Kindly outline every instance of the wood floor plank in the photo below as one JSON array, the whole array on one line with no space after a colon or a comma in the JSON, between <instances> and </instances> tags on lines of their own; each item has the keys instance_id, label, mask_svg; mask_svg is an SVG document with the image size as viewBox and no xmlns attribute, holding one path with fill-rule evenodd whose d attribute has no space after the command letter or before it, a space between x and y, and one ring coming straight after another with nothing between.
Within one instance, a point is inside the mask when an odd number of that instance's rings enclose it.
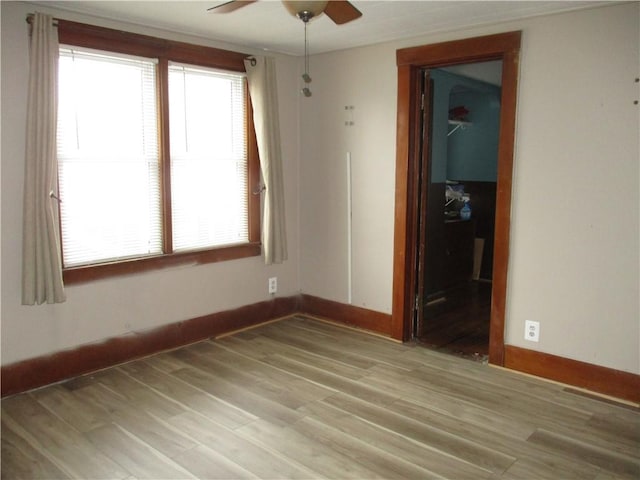
<instances>
[{"instance_id":1,"label":"wood floor plank","mask_svg":"<svg viewBox=\"0 0 640 480\"><path fill-rule=\"evenodd\" d=\"M552 419L536 413L535 418L529 414L536 409L528 396L524 400L512 399L510 406L514 404L521 405L515 409L506 408L497 413L495 407L488 408L481 405L481 400L468 391L464 396L467 400L445 393L438 387L439 383L410 381L398 383L398 376L402 376L405 372L379 367L360 381L377 387L399 390L404 398L428 408L443 412L480 426L494 427L503 433L508 433L521 440L526 440L541 424L559 433L578 435L596 445L626 454L637 452L640 441L640 427L628 417L628 410L616 409L623 414L625 421L621 418L611 417L611 423L605 427L606 421L596 422L590 413L584 410L565 406L542 400L543 410L555 413ZM475 393L482 395L481 382L475 382ZM511 384L509 390L514 389Z\"/></svg>"},{"instance_id":2,"label":"wood floor plank","mask_svg":"<svg viewBox=\"0 0 640 480\"><path fill-rule=\"evenodd\" d=\"M595 414L589 419L588 424L596 431L601 433L613 435L617 440L624 439L631 445L640 446L640 415L618 410L614 412L602 414Z\"/></svg>"},{"instance_id":3,"label":"wood floor plank","mask_svg":"<svg viewBox=\"0 0 640 480\"><path fill-rule=\"evenodd\" d=\"M549 457L542 458L527 456L528 457L519 458L507 471L502 474L501 478L505 480L555 480L564 479L595 480L599 478L600 472L598 468L594 466L577 462L573 462L561 459L556 456L550 460Z\"/></svg>"},{"instance_id":4,"label":"wood floor plank","mask_svg":"<svg viewBox=\"0 0 640 480\"><path fill-rule=\"evenodd\" d=\"M429 384L419 384L412 382L398 382L398 372L394 370L389 371L388 367L382 367L363 378L359 382L384 390L398 392L401 398L430 409L478 426L495 429L514 438L525 440L536 430L535 422L530 422L505 415L501 412L478 405L473 398L463 399L447 394L436 388L430 388Z\"/></svg>"},{"instance_id":5,"label":"wood floor plank","mask_svg":"<svg viewBox=\"0 0 640 480\"><path fill-rule=\"evenodd\" d=\"M268 419L277 424L286 424L294 422L299 419L301 415L294 410L242 388L237 386L232 383L215 377L200 369L188 368L174 372L174 375L183 380L236 407L248 413L258 417Z\"/></svg>"},{"instance_id":6,"label":"wood floor plank","mask_svg":"<svg viewBox=\"0 0 640 480\"><path fill-rule=\"evenodd\" d=\"M563 386L562 391L565 392L572 393L571 398L581 398L594 401L589 403L589 409L592 409L595 404L601 405L606 404L614 406L619 409L626 410L634 414L640 412L640 405L631 403L631 402L618 399L605 395L595 393L576 387ZM605 409L603 413L607 413L607 409Z\"/></svg>"},{"instance_id":7,"label":"wood floor plank","mask_svg":"<svg viewBox=\"0 0 640 480\"><path fill-rule=\"evenodd\" d=\"M63 479L72 478L72 476L65 472L56 465L46 456L42 452L35 448L27 441L7 425L6 421L2 420L1 434L2 442L2 446L0 456L2 464L0 468L1 478L9 480L30 479Z\"/></svg>"},{"instance_id":8,"label":"wood floor plank","mask_svg":"<svg viewBox=\"0 0 640 480\"><path fill-rule=\"evenodd\" d=\"M479 378L472 382L461 382L452 375L427 365L425 365L417 369L412 370L403 375L403 379L420 384L427 383L433 388L438 388L442 391L461 399L473 398L474 402L482 406L513 414L520 413L523 418L531 418L530 411L537 411L536 422L545 421L553 425L560 418L569 424L582 425L591 417L591 413L555 404L549 403L548 408L537 408L542 404L548 403L530 397L525 393L516 389L506 388L496 389L495 385L485 383Z\"/></svg>"},{"instance_id":9,"label":"wood floor plank","mask_svg":"<svg viewBox=\"0 0 640 480\"><path fill-rule=\"evenodd\" d=\"M438 478L467 479L486 479L494 477L491 471L472 464L400 434L336 408L321 401L306 405L303 410L308 413L310 417L318 420L352 437L363 439L371 445L382 449L396 457L412 464L419 466L426 471L425 477L429 479L432 475Z\"/></svg>"},{"instance_id":10,"label":"wood floor plank","mask_svg":"<svg viewBox=\"0 0 640 480\"><path fill-rule=\"evenodd\" d=\"M376 362L367 358L334 348L327 344L323 344L308 340L298 334L289 334L282 330L276 331L272 325L270 330L263 332L265 337L299 349L303 351L311 352L319 356L339 361L352 366L366 369L375 366Z\"/></svg>"},{"instance_id":11,"label":"wood floor plank","mask_svg":"<svg viewBox=\"0 0 640 480\"><path fill-rule=\"evenodd\" d=\"M334 339L349 339L352 341L363 342L367 343L375 337L377 346L381 346L397 353L402 353L416 345L413 343L402 343L383 335L373 334L357 328L350 328L338 323L320 320L304 316L296 316L293 320L292 324L297 327L315 331L323 333Z\"/></svg>"},{"instance_id":12,"label":"wood floor plank","mask_svg":"<svg viewBox=\"0 0 640 480\"><path fill-rule=\"evenodd\" d=\"M595 480L620 480L620 476L607 472L602 471L602 472L597 473L599 474L595 477Z\"/></svg>"},{"instance_id":13,"label":"wood floor plank","mask_svg":"<svg viewBox=\"0 0 640 480\"><path fill-rule=\"evenodd\" d=\"M576 468L573 461L568 461L565 457L558 455L555 450L544 444L533 444L525 439L512 437L498 427L499 425L481 425L462 420L455 416L438 412L426 407L420 406L404 400L400 400L387 407L390 411L401 414L420 422L449 433L478 445L491 446L492 450L508 455L518 451L518 456L536 459L535 465L542 471L573 471L574 473L580 469ZM593 473L593 469L587 468L585 472L587 477ZM509 469L513 468L513 464Z\"/></svg>"},{"instance_id":14,"label":"wood floor plank","mask_svg":"<svg viewBox=\"0 0 640 480\"><path fill-rule=\"evenodd\" d=\"M80 432L86 432L99 427L109 424L110 420L108 412L78 398L74 393L77 390L69 390L60 385L56 385L46 389L37 390L31 394L39 403Z\"/></svg>"},{"instance_id":15,"label":"wood floor plank","mask_svg":"<svg viewBox=\"0 0 640 480\"><path fill-rule=\"evenodd\" d=\"M173 417L169 422L181 431L187 434L200 444L205 445L231 461L261 478L279 478L306 479L311 477L315 474L294 461L277 454L273 449L261 447L234 432L206 419L195 413L189 412Z\"/></svg>"},{"instance_id":16,"label":"wood floor plank","mask_svg":"<svg viewBox=\"0 0 640 480\"><path fill-rule=\"evenodd\" d=\"M194 447L194 443L189 439L180 433L168 428L159 420L157 415L163 411L162 409L157 411L148 411L143 408L144 402L140 403L124 400L122 396L101 384L86 387L78 390L74 393L87 402L110 412L110 417L113 423L122 427L168 457L172 457ZM161 418L169 418L164 414ZM186 411L182 408L179 412Z\"/></svg>"},{"instance_id":17,"label":"wood floor plank","mask_svg":"<svg viewBox=\"0 0 640 480\"><path fill-rule=\"evenodd\" d=\"M198 445L176 456L174 460L192 473L196 477L202 479L220 480L239 479L251 479L258 478L246 470L231 462L213 450L204 445Z\"/></svg>"},{"instance_id":18,"label":"wood floor plank","mask_svg":"<svg viewBox=\"0 0 640 480\"><path fill-rule=\"evenodd\" d=\"M402 374L409 382L419 384L429 384L429 389L444 392L458 399L471 399L474 404L493 410L497 409L510 420L512 426L524 425L529 428L542 426L559 434L577 435L599 447L612 449L629 455L638 450L638 442L612 432L599 431L589 423L593 414L583 408L571 407L531 396L518 389L512 384L507 388L500 389L500 396L496 396L495 384L488 384L479 379L473 383L451 382L451 374L434 372L429 365L417 370ZM628 411L617 409L622 415L628 415ZM532 417L531 412L535 412L535 421ZM499 415L495 420L500 421Z\"/></svg>"},{"instance_id":19,"label":"wood floor plank","mask_svg":"<svg viewBox=\"0 0 640 480\"><path fill-rule=\"evenodd\" d=\"M171 355L171 351L169 352L165 352L145 358L144 361L151 366L159 370L169 374L174 371L191 366L187 363L186 363Z\"/></svg>"},{"instance_id":20,"label":"wood floor plank","mask_svg":"<svg viewBox=\"0 0 640 480\"><path fill-rule=\"evenodd\" d=\"M310 401L318 400L334 393L334 391L318 385L298 376L283 371L268 364L220 347L209 342L202 342L189 347L188 352L198 352L200 363L191 361L192 365L196 364L210 371L214 371L216 376L231 379L234 383L294 409Z\"/></svg>"},{"instance_id":21,"label":"wood floor plank","mask_svg":"<svg viewBox=\"0 0 640 480\"><path fill-rule=\"evenodd\" d=\"M338 350L351 352L379 363L390 365L404 369L411 369L421 365L421 361L413 361L409 358L399 358L399 355L416 346L412 343L404 345L387 338L378 337L374 343L359 332L324 322L312 321L302 318L297 318L294 327L299 328L304 332L305 338L315 338L320 342L323 337L328 337L331 346Z\"/></svg>"},{"instance_id":22,"label":"wood floor plank","mask_svg":"<svg viewBox=\"0 0 640 480\"><path fill-rule=\"evenodd\" d=\"M86 434L89 439L97 449L127 470L137 479L179 479L196 478L186 469L181 467L169 458L157 451L148 444L133 435L120 426L112 424L96 428Z\"/></svg>"},{"instance_id":23,"label":"wood floor plank","mask_svg":"<svg viewBox=\"0 0 640 480\"><path fill-rule=\"evenodd\" d=\"M222 347L240 354L248 356L257 360L262 361L267 357L277 352L288 358L304 363L308 363L324 370L330 371L344 377L356 380L365 375L370 370L341 362L335 359L329 358L296 348L287 345L265 337L260 337L252 339L248 341L238 340L233 337L226 337L220 342Z\"/></svg>"},{"instance_id":24,"label":"wood floor plank","mask_svg":"<svg viewBox=\"0 0 640 480\"><path fill-rule=\"evenodd\" d=\"M369 469L373 469L381 478L398 480L415 478L426 479L432 479L437 478L435 474L409 462L405 462L402 458L394 457L385 450L373 446L369 443L352 436L345 435L340 431L329 426L323 422L308 418L304 418L294 424L290 428L303 435L347 457Z\"/></svg>"},{"instance_id":25,"label":"wood floor plank","mask_svg":"<svg viewBox=\"0 0 640 480\"><path fill-rule=\"evenodd\" d=\"M266 421L260 420L238 429L238 432L245 434L249 438L257 440L262 444L276 450L282 455L300 463L323 478L336 479L340 478L351 479L375 479L382 478L374 469L369 469L336 451L293 430L288 426L282 427L273 425Z\"/></svg>"},{"instance_id":26,"label":"wood floor plank","mask_svg":"<svg viewBox=\"0 0 640 480\"><path fill-rule=\"evenodd\" d=\"M628 429L622 428L618 431L602 429L596 424L592 423L593 417L583 425L579 426L568 426L559 421L554 425L546 425L540 424L539 427L543 427L548 430L561 435L578 438L581 442L589 444L595 447L628 456L636 456L640 450L640 441L628 437L627 433L631 434Z\"/></svg>"},{"instance_id":27,"label":"wood floor plank","mask_svg":"<svg viewBox=\"0 0 640 480\"><path fill-rule=\"evenodd\" d=\"M97 383L94 374L88 374L70 379L60 383L60 386L67 390L72 391L86 386L93 385Z\"/></svg>"},{"instance_id":28,"label":"wood floor plank","mask_svg":"<svg viewBox=\"0 0 640 480\"><path fill-rule=\"evenodd\" d=\"M144 360L124 365L121 369L150 388L178 402L186 409L196 411L221 424L233 428L238 427L256 419L257 417L233 406L161 370L156 369L151 362Z\"/></svg>"},{"instance_id":29,"label":"wood floor plank","mask_svg":"<svg viewBox=\"0 0 640 480\"><path fill-rule=\"evenodd\" d=\"M2 399L2 478L102 478L132 480L147 478L330 478L431 478L488 480L511 479L610 480L640 478L640 409L570 389L565 386L432 351L414 343L404 345L355 330L298 316L140 360L27 393Z\"/></svg>"},{"instance_id":30,"label":"wood floor plank","mask_svg":"<svg viewBox=\"0 0 640 480\"><path fill-rule=\"evenodd\" d=\"M595 465L612 474L619 475L623 478L636 479L640 478L640 459L635 458L598 448L592 445L586 444L577 439L568 437L550 432L542 429L539 429L531 435L528 441L538 444L541 444L560 452L575 461L579 459L593 465Z\"/></svg>"},{"instance_id":31,"label":"wood floor plank","mask_svg":"<svg viewBox=\"0 0 640 480\"><path fill-rule=\"evenodd\" d=\"M478 378L473 384L462 382L451 382L451 374L434 372L430 366L423 366L416 371L404 372L393 371L394 380L390 385L386 378L388 387L398 381L398 376L407 380L397 388L406 393L413 402L421 403L418 396L405 384L409 383L424 388L424 398L429 400L430 404L437 401L439 395L453 400L448 403L444 401L441 405L447 411L466 398L474 398L474 408L461 410L459 414L473 422L469 415L473 412L500 412L486 418L485 426L503 421L503 432L513 429L520 430L512 432L520 439L526 439L539 425L561 434L578 436L602 448L609 448L624 454L632 454L638 450L638 441L625 435L619 436L613 431L608 432L591 425L590 420L593 414L581 408L559 404L554 401L529 396L527 390L519 391L514 389L511 383L509 387L496 390L496 383L487 383ZM377 385L385 380L379 369L361 381ZM633 422L629 422L624 430L632 437ZM628 416L630 412L624 409L616 409L623 415ZM500 398L495 395L497 391L501 392Z\"/></svg>"},{"instance_id":32,"label":"wood floor plank","mask_svg":"<svg viewBox=\"0 0 640 480\"><path fill-rule=\"evenodd\" d=\"M341 391L379 405L386 405L391 403L398 398L396 395L387 393L339 376L331 372L327 372L310 365L297 362L289 359L279 354L274 354L263 361L288 372L310 380L335 391Z\"/></svg>"},{"instance_id":33,"label":"wood floor plank","mask_svg":"<svg viewBox=\"0 0 640 480\"><path fill-rule=\"evenodd\" d=\"M47 452L47 456L61 469L76 478L115 479L124 479L130 475L127 471L94 448L79 432L63 421L49 412L28 394L23 394L3 400L2 417L12 430L17 433L23 438L36 450L40 452Z\"/></svg>"},{"instance_id":34,"label":"wood floor plank","mask_svg":"<svg viewBox=\"0 0 640 480\"><path fill-rule=\"evenodd\" d=\"M491 424L488 420L480 422L462 418L454 414L434 410L424 405L417 404L405 399L400 399L387 407L388 411L406 416L420 422L448 432L481 445L491 445L494 450L508 451L513 448L514 442L525 442L527 438L521 439L500 428L500 423ZM499 446L504 447L499 450Z\"/></svg>"},{"instance_id":35,"label":"wood floor plank","mask_svg":"<svg viewBox=\"0 0 640 480\"><path fill-rule=\"evenodd\" d=\"M146 387L143 383L126 374L119 366L96 374L96 378L99 383L123 398L124 402L129 404L133 403L145 411L163 417L169 417L183 412L184 408L179 403L172 399Z\"/></svg>"},{"instance_id":36,"label":"wood floor plank","mask_svg":"<svg viewBox=\"0 0 640 480\"><path fill-rule=\"evenodd\" d=\"M340 393L323 400L328 404L357 416L362 419L436 449L482 468L487 469L495 473L502 473L516 461L517 457L494 450L489 446L480 445L466 439L404 416Z\"/></svg>"},{"instance_id":37,"label":"wood floor plank","mask_svg":"<svg viewBox=\"0 0 640 480\"><path fill-rule=\"evenodd\" d=\"M474 382L480 380L485 384L501 389L505 388L518 391L530 398L534 398L555 405L559 405L579 411L606 414L612 411L611 405L597 400L594 396L568 395L564 385L530 376L514 371L492 366L488 367L484 365L473 362L460 361L460 359L425 348L415 348L406 351L401 357L413 360L421 360L432 368L440 369L449 374L464 378ZM638 417L637 406L635 412L627 406L618 406L617 410L627 410L629 421Z\"/></svg>"},{"instance_id":38,"label":"wood floor plank","mask_svg":"<svg viewBox=\"0 0 640 480\"><path fill-rule=\"evenodd\" d=\"M123 412L118 412L114 414L114 424L129 432L139 438L147 444L168 457L172 458L194 447L194 443L187 437L177 430L168 428L164 422L165 418L159 418L145 412L136 411L132 409L131 411Z\"/></svg>"}]
</instances>

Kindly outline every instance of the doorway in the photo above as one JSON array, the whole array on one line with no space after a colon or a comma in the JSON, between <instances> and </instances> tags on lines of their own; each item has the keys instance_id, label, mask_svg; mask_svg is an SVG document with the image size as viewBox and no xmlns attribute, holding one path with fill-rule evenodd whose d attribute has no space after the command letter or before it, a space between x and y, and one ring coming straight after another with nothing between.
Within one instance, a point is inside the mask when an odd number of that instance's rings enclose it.
<instances>
[{"instance_id":1,"label":"doorway","mask_svg":"<svg viewBox=\"0 0 640 480\"><path fill-rule=\"evenodd\" d=\"M498 365L504 365L504 328L508 263L511 196L518 66L521 32L505 33L404 49L397 51L398 79L398 96L395 219L394 238L393 296L391 334L397 340L410 340L414 334L415 318L422 306L415 295L419 284L416 268L419 250L425 247L418 242L420 225L419 218L421 161L420 140L422 136L422 90L421 75L423 70L475 62L497 60L502 61L502 84L496 191L496 211L495 218L489 348L489 362Z\"/></svg>"},{"instance_id":2,"label":"doorway","mask_svg":"<svg viewBox=\"0 0 640 480\"><path fill-rule=\"evenodd\" d=\"M495 215L502 65L501 59L487 62L477 62L433 69L422 70L422 138L420 144L421 171L419 175L418 237L416 297L418 304L415 314L412 334L420 344L477 361L485 361L488 357Z\"/></svg>"}]
</instances>

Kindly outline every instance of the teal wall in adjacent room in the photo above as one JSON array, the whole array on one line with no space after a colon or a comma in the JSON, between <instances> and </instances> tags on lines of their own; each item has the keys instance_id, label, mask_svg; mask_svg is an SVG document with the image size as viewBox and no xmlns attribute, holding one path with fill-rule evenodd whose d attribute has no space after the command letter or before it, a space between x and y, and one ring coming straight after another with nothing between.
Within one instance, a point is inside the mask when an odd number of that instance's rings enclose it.
<instances>
[{"instance_id":1,"label":"teal wall in adjacent room","mask_svg":"<svg viewBox=\"0 0 640 480\"><path fill-rule=\"evenodd\" d=\"M430 71L430 76L433 81L431 183L441 183L447 180L466 180L496 182L497 177L497 155L500 117L500 87L440 70L435 69ZM467 117L471 125L460 128L450 136L446 135L454 127L448 125L449 109L457 106L463 106L470 112Z\"/></svg>"},{"instance_id":2,"label":"teal wall in adjacent room","mask_svg":"<svg viewBox=\"0 0 640 480\"><path fill-rule=\"evenodd\" d=\"M470 111L468 118L472 125L456 130L448 139L447 177L451 180L467 180L495 182L497 178L498 143L500 119L500 88L487 85L486 91L469 91L450 95L450 108L461 104Z\"/></svg>"},{"instance_id":3,"label":"teal wall in adjacent room","mask_svg":"<svg viewBox=\"0 0 640 480\"><path fill-rule=\"evenodd\" d=\"M431 170L430 183L444 183L447 178L447 169L448 147L447 143L449 99L451 89L455 84L455 78L462 78L440 70L430 70L429 74L433 82L432 104L431 143Z\"/></svg>"}]
</instances>

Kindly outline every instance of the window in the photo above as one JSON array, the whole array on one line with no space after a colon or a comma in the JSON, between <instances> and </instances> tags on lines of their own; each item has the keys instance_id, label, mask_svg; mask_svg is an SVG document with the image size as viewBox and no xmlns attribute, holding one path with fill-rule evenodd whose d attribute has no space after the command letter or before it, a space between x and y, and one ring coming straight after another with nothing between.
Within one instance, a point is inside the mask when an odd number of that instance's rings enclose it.
<instances>
[{"instance_id":1,"label":"window","mask_svg":"<svg viewBox=\"0 0 640 480\"><path fill-rule=\"evenodd\" d=\"M259 170L244 70L243 55L67 22L60 22L58 149L62 241L65 283L182 263L203 263L259 255L259 196L251 194L251 186L258 183Z\"/></svg>"},{"instance_id":2,"label":"window","mask_svg":"<svg viewBox=\"0 0 640 480\"><path fill-rule=\"evenodd\" d=\"M247 202L245 111L245 83L242 76L169 63L169 95L173 234L173 244L175 251L243 242L248 239Z\"/></svg>"},{"instance_id":3,"label":"window","mask_svg":"<svg viewBox=\"0 0 640 480\"><path fill-rule=\"evenodd\" d=\"M162 253L162 230L160 192L160 169L155 88L156 80L156 61L149 59L134 59L61 48L58 73L59 95L58 122L58 161L60 196L63 200L60 206L64 265L68 267Z\"/></svg>"}]
</instances>

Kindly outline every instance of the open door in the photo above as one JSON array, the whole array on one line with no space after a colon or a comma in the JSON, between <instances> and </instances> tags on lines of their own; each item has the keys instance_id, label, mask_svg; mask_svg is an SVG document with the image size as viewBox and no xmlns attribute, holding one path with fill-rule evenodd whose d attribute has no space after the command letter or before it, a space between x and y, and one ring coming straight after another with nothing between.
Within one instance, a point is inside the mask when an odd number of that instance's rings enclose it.
<instances>
[{"instance_id":1,"label":"open door","mask_svg":"<svg viewBox=\"0 0 640 480\"><path fill-rule=\"evenodd\" d=\"M502 61L470 63L448 67L422 70L422 123L420 145L417 263L416 284L416 316L413 333L417 340L425 346L479 361L485 361L488 355L495 215L495 201L500 105Z\"/></svg>"},{"instance_id":2,"label":"open door","mask_svg":"<svg viewBox=\"0 0 640 480\"><path fill-rule=\"evenodd\" d=\"M498 160L493 269L493 292L491 303L489 362L496 365L504 365L504 333L509 247L510 217L518 70L521 32L505 33L404 49L397 51L398 83L395 214L392 323L392 336L399 340L409 340L413 334L417 309L421 308L415 296L419 287L416 269L420 225L418 217L422 195L418 188L420 171L424 156L420 146L421 129L424 119L421 88L423 70L459 64L501 59L503 65Z\"/></svg>"},{"instance_id":3,"label":"open door","mask_svg":"<svg viewBox=\"0 0 640 480\"><path fill-rule=\"evenodd\" d=\"M427 239L428 223L432 217L427 210L431 203L428 200L429 190L427 186L429 182L429 168L432 151L431 146L432 104L433 84L428 70L424 70L421 79L421 125L420 160L418 190L418 231L416 265L415 305L412 330L415 336L420 337L424 334L424 307L427 287L425 280L425 269L431 267L431 263L427 258L427 253L433 251L427 247L428 237Z\"/></svg>"}]
</instances>

